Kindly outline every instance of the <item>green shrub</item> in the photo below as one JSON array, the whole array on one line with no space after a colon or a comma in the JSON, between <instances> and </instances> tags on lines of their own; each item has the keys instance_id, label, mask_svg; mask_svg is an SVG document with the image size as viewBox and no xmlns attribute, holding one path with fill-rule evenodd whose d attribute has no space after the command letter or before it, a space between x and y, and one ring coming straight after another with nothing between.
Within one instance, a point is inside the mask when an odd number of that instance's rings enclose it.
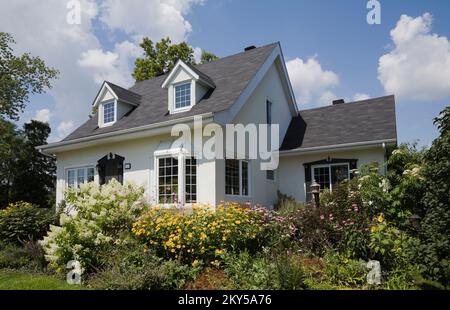
<instances>
[{"instance_id":1,"label":"green shrub","mask_svg":"<svg viewBox=\"0 0 450 310\"><path fill-rule=\"evenodd\" d=\"M100 186L94 183L83 184L79 188L70 188L65 195L67 205L76 212L71 215L61 214L60 222L61 226L51 226L47 236L41 242L47 260L50 266L58 271L65 271L65 264L71 260L78 260L84 270L88 272L100 267L104 263L102 253L109 250L111 244L119 244L130 235L131 225L144 210L147 206L143 199L143 188L138 188L130 184L122 185L114 179L106 185Z\"/></svg>"},{"instance_id":2,"label":"green shrub","mask_svg":"<svg viewBox=\"0 0 450 310\"><path fill-rule=\"evenodd\" d=\"M339 254L335 252L328 252L324 257L324 267L325 265L322 281L333 284L338 286L361 287L365 285L368 271L365 266L366 266L366 262L361 260L348 259L345 255Z\"/></svg>"},{"instance_id":3,"label":"green shrub","mask_svg":"<svg viewBox=\"0 0 450 310\"><path fill-rule=\"evenodd\" d=\"M231 283L232 289L251 290L274 289L279 289L277 278L277 273L276 264L263 256L257 256L255 257L244 251L234 255L227 255L225 258L224 265L225 271Z\"/></svg>"},{"instance_id":4,"label":"green shrub","mask_svg":"<svg viewBox=\"0 0 450 310\"><path fill-rule=\"evenodd\" d=\"M44 259L42 250L38 243L34 241L30 240L22 243L22 245L18 245L13 243L0 243L0 268L7 268L14 269L21 268L29 270L42 270L44 267Z\"/></svg>"},{"instance_id":5,"label":"green shrub","mask_svg":"<svg viewBox=\"0 0 450 310\"><path fill-rule=\"evenodd\" d=\"M13 242L18 244L22 241L32 239L37 240L43 237L47 231L49 227L55 220L55 216L51 209L45 209L39 208L29 203L23 202L18 202L9 205L6 209L0 210L0 240L7 242Z\"/></svg>"},{"instance_id":6,"label":"green shrub","mask_svg":"<svg viewBox=\"0 0 450 310\"><path fill-rule=\"evenodd\" d=\"M181 263L175 260L165 260L156 256L147 250L145 246L133 242L119 246L111 247L105 264L102 269L92 276L88 281L89 286L96 289L129 290L144 290L181 289L187 282L193 278L197 270Z\"/></svg>"}]
</instances>

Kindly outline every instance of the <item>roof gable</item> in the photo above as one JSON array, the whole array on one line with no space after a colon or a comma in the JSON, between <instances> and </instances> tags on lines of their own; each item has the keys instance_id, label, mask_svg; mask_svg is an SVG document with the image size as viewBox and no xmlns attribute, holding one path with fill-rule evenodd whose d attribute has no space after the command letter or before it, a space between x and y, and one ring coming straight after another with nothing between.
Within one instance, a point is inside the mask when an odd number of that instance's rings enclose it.
<instances>
[{"instance_id":1,"label":"roof gable","mask_svg":"<svg viewBox=\"0 0 450 310\"><path fill-rule=\"evenodd\" d=\"M92 104L93 106L97 106L103 99L106 93L108 92L112 95L113 99L121 101L135 106L139 105L142 96L138 94L126 89L107 81L104 81L94 100Z\"/></svg>"}]
</instances>

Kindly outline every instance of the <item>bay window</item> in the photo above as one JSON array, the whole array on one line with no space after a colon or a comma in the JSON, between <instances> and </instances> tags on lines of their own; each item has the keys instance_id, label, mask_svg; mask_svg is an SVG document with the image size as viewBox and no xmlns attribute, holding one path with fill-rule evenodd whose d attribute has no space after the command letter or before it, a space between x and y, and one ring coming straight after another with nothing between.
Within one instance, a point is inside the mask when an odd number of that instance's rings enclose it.
<instances>
[{"instance_id":1,"label":"bay window","mask_svg":"<svg viewBox=\"0 0 450 310\"><path fill-rule=\"evenodd\" d=\"M245 196L249 196L249 162L245 160L226 159L225 164L225 194L228 195Z\"/></svg>"},{"instance_id":2,"label":"bay window","mask_svg":"<svg viewBox=\"0 0 450 310\"><path fill-rule=\"evenodd\" d=\"M158 203L165 204L172 204L181 202L188 203L195 203L197 200L197 161L195 157L182 155L179 155L175 157L171 156L157 157L157 163Z\"/></svg>"}]
</instances>

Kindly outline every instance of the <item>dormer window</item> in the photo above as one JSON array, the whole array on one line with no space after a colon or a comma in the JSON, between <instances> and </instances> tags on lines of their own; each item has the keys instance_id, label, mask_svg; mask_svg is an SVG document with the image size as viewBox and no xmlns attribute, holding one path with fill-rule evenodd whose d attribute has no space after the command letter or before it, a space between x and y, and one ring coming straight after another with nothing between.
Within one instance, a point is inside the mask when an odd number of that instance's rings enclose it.
<instances>
[{"instance_id":1,"label":"dormer window","mask_svg":"<svg viewBox=\"0 0 450 310\"><path fill-rule=\"evenodd\" d=\"M198 69L179 60L175 65L162 84L161 87L167 89L168 97L168 110L170 114L174 113L185 112L189 110L203 99L206 94L210 94L210 91L216 87L212 79Z\"/></svg>"},{"instance_id":2,"label":"dormer window","mask_svg":"<svg viewBox=\"0 0 450 310\"><path fill-rule=\"evenodd\" d=\"M179 85L175 86L175 110L185 109L190 107L191 105L191 83L189 82L190 83L186 83Z\"/></svg>"},{"instance_id":3,"label":"dormer window","mask_svg":"<svg viewBox=\"0 0 450 310\"><path fill-rule=\"evenodd\" d=\"M112 125L119 121L134 108L138 107L142 96L138 94L106 81L105 81L99 91L93 103L94 111L98 111L98 127L100 128Z\"/></svg>"},{"instance_id":4,"label":"dormer window","mask_svg":"<svg viewBox=\"0 0 450 310\"><path fill-rule=\"evenodd\" d=\"M103 124L105 125L111 123L113 123L115 120L115 103L113 100L112 102L108 102L103 104Z\"/></svg>"}]
</instances>

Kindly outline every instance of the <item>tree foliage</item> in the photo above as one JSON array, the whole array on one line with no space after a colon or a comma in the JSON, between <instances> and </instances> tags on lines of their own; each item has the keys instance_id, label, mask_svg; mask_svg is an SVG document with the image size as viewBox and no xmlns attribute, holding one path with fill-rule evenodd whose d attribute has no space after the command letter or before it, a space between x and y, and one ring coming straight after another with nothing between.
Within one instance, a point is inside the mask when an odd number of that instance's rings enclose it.
<instances>
[{"instance_id":1,"label":"tree foliage","mask_svg":"<svg viewBox=\"0 0 450 310\"><path fill-rule=\"evenodd\" d=\"M174 66L178 60L181 60L188 64L195 65L194 56L194 51L185 41L177 44L172 44L170 38L164 38L155 44L152 40L147 37L145 37L139 46L144 50L144 54L142 58L137 58L135 62L135 67L132 75L136 81L141 81L155 77L169 72ZM201 63L205 63L218 58L215 55L202 50Z\"/></svg>"},{"instance_id":2,"label":"tree foliage","mask_svg":"<svg viewBox=\"0 0 450 310\"><path fill-rule=\"evenodd\" d=\"M53 158L40 153L34 147L45 144L50 132L50 128L48 124L33 120L24 124L23 129L18 130L15 125L10 122L0 119L0 134L2 138L0 144L0 208L5 206L9 203L19 201L25 201L36 204L43 207L49 206L49 201L53 200L53 195L55 175L55 162Z\"/></svg>"},{"instance_id":3,"label":"tree foliage","mask_svg":"<svg viewBox=\"0 0 450 310\"><path fill-rule=\"evenodd\" d=\"M0 117L6 117L14 120L18 120L20 114L24 109L29 98L29 95L43 92L45 88L51 88L50 80L58 76L58 71L53 68L47 67L42 59L38 57L33 57L28 52L16 57L11 46L15 42L13 38L10 34L4 32L0 32Z\"/></svg>"},{"instance_id":4,"label":"tree foliage","mask_svg":"<svg viewBox=\"0 0 450 310\"><path fill-rule=\"evenodd\" d=\"M445 285L450 285L450 237L449 233L450 229L450 107L446 107L435 120L435 124L438 128L440 132L440 136L434 140L431 147L425 154L425 166L423 174L426 181L426 188L423 202L426 212L422 222L422 228L421 233L422 245L419 251L424 265L427 266L427 272L429 276Z\"/></svg>"}]
</instances>

